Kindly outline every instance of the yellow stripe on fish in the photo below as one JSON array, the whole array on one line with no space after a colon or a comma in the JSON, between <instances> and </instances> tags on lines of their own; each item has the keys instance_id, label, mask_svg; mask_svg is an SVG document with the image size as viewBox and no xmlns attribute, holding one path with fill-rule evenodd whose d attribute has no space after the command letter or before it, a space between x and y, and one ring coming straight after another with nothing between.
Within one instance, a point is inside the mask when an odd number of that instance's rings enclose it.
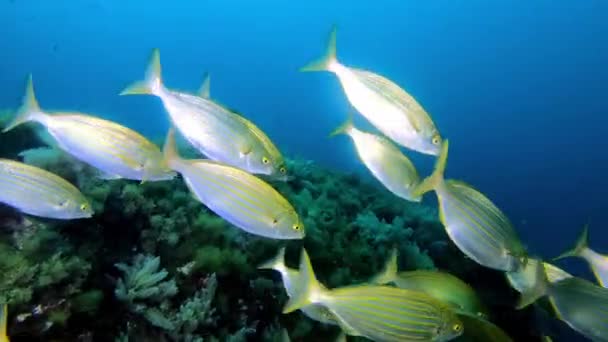
<instances>
[{"instance_id":1,"label":"yellow stripe on fish","mask_svg":"<svg viewBox=\"0 0 608 342\"><path fill-rule=\"evenodd\" d=\"M491 268L504 271L515 271L524 265L526 261L526 252L514 228L507 217L484 195L470 186L462 182L453 180L444 180L443 175L447 161L448 149L448 140L443 143L442 150L438 158L433 174L421 182L413 192L417 196L429 191L434 190L438 198L440 214L440 219L451 239L461 251L473 260L482 265Z\"/></svg>"},{"instance_id":2,"label":"yellow stripe on fish","mask_svg":"<svg viewBox=\"0 0 608 342\"><path fill-rule=\"evenodd\" d=\"M535 285L523 294L520 303L517 307L522 308L532 303L538 299L546 295L550 298L561 320L565 322L572 328L588 338L595 341L608 341L608 289L596 285L586 280L575 277L571 277L552 283L549 282L545 273L544 268L541 263L537 263L535 281Z\"/></svg>"},{"instance_id":3,"label":"yellow stripe on fish","mask_svg":"<svg viewBox=\"0 0 608 342\"><path fill-rule=\"evenodd\" d=\"M300 279L296 294L289 301L282 312L286 313L313 304L323 305L333 313L345 333L354 336L363 336L376 341L446 341L461 335L463 330L462 323L448 305L421 292L393 287L366 284L349 286L328 290L316 279L307 253L303 249L300 262Z\"/></svg>"},{"instance_id":4,"label":"yellow stripe on fish","mask_svg":"<svg viewBox=\"0 0 608 342\"><path fill-rule=\"evenodd\" d=\"M300 239L304 237L304 226L292 205L277 191L271 186L259 178L241 169L210 160L183 160L177 153L175 145L173 128L167 135L164 152L167 165L181 174L192 193L206 206L216 214L235 226L252 234L277 239Z\"/></svg>"},{"instance_id":5,"label":"yellow stripe on fish","mask_svg":"<svg viewBox=\"0 0 608 342\"><path fill-rule=\"evenodd\" d=\"M172 90L165 87L162 81L161 74L160 54L158 49L153 49L146 75L145 80L134 83L121 92L121 95L141 94L151 94L160 98L174 125L190 144L210 159L242 169L255 174L262 174L285 178L286 172L283 158L279 151L265 133L250 121L209 98L209 83L207 78L199 96Z\"/></svg>"},{"instance_id":6,"label":"yellow stripe on fish","mask_svg":"<svg viewBox=\"0 0 608 342\"><path fill-rule=\"evenodd\" d=\"M411 161L391 142L383 137L362 131L356 128L353 124L351 118L331 133L331 136L343 133L349 136L353 141L360 159L366 167L373 175L379 181L390 191L397 196L410 201L419 202L421 196L413 196L412 192L418 184L420 180L417 170Z\"/></svg>"},{"instance_id":7,"label":"yellow stripe on fish","mask_svg":"<svg viewBox=\"0 0 608 342\"><path fill-rule=\"evenodd\" d=\"M42 217L60 219L74 219L91 217L93 213L90 203L76 187L62 178L48 171L22 163L10 160L0 159L0 202L8 205L26 214Z\"/></svg>"},{"instance_id":8,"label":"yellow stripe on fish","mask_svg":"<svg viewBox=\"0 0 608 342\"><path fill-rule=\"evenodd\" d=\"M61 149L73 156L77 159L94 167L113 178L121 178L145 181L152 181L172 179L175 175L165 164L159 147L154 144L140 134L126 127L111 121L84 114L72 112L63 112L47 113L41 110L35 97L32 79L30 74L22 107L12 122L3 130L5 132L23 123L30 121L38 122L45 127Z\"/></svg>"},{"instance_id":9,"label":"yellow stripe on fish","mask_svg":"<svg viewBox=\"0 0 608 342\"><path fill-rule=\"evenodd\" d=\"M400 288L423 292L436 299L450 305L458 312L465 312L475 315L487 316L487 311L473 288L457 277L449 273L435 270L419 270L403 272L398 272L398 253L397 249L393 249L386 263L382 272L375 276L369 282L380 285L392 283Z\"/></svg>"},{"instance_id":10,"label":"yellow stripe on fish","mask_svg":"<svg viewBox=\"0 0 608 342\"><path fill-rule=\"evenodd\" d=\"M300 69L304 71L330 71L337 76L348 99L352 106L373 125L385 135L395 142L400 145L425 154L435 155L439 154L442 139L431 118L421 105L409 94L396 84L385 77L368 71L347 67L339 62L336 55L336 28L334 27L329 36L327 49L325 55L319 59Z\"/></svg>"}]
</instances>

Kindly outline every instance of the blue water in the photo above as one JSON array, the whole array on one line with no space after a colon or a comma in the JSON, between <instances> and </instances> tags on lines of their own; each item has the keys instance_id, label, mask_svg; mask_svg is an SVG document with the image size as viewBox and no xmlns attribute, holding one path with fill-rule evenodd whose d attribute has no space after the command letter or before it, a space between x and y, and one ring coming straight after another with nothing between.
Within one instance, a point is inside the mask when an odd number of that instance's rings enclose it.
<instances>
[{"instance_id":1,"label":"blue water","mask_svg":"<svg viewBox=\"0 0 608 342\"><path fill-rule=\"evenodd\" d=\"M331 24L338 24L338 56L345 64L369 69L391 78L412 93L432 115L442 134L452 140L447 176L468 181L490 197L511 217L532 253L551 258L573 241L583 223L591 221L592 247L608 253L605 215L608 211L607 192L608 144L605 140L608 84L608 3L599 0L567 1L477 1L469 0L415 1L226 1L133 1L84 0L80 1L0 0L0 107L16 107L22 94L26 74L32 71L38 98L43 108L81 110L121 122L151 137L163 136L168 126L167 116L156 97L118 97L118 92L127 84L142 77L151 48L160 47L164 80L168 87L194 91L199 87L204 71L212 72L212 97L240 111L264 129L287 155L304 157L344 170L360 169L350 142L344 137L328 140L327 133L344 120L350 108L335 77L328 73L302 74L296 68L321 55ZM432 158L409 153L423 173L431 171ZM574 270L585 270L574 261Z\"/></svg>"}]
</instances>

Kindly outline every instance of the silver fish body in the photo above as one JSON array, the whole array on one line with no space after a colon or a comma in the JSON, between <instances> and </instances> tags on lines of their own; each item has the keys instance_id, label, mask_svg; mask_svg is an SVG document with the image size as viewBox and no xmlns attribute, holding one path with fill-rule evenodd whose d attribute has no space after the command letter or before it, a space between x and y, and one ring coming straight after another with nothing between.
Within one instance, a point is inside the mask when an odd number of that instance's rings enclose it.
<instances>
[{"instance_id":1,"label":"silver fish body","mask_svg":"<svg viewBox=\"0 0 608 342\"><path fill-rule=\"evenodd\" d=\"M160 148L138 133L126 127L114 122L76 112L62 112L48 113L41 110L35 97L32 80L30 75L23 105L11 124L4 129L5 132L25 122L31 121L41 123L53 138L57 146L77 159L98 169L108 178L120 178L147 181L171 180L176 174L165 165Z\"/></svg>"},{"instance_id":2,"label":"silver fish body","mask_svg":"<svg viewBox=\"0 0 608 342\"><path fill-rule=\"evenodd\" d=\"M0 159L0 202L12 207L26 214L41 217L59 219L74 219L91 217L93 213L89 202L79 190L73 185L59 176L42 169L11 160Z\"/></svg>"},{"instance_id":3,"label":"silver fish body","mask_svg":"<svg viewBox=\"0 0 608 342\"><path fill-rule=\"evenodd\" d=\"M561 319L578 332L595 341L608 341L608 289L596 285L581 278L571 277L550 285L548 291L549 296Z\"/></svg>"},{"instance_id":4,"label":"silver fish body","mask_svg":"<svg viewBox=\"0 0 608 342\"><path fill-rule=\"evenodd\" d=\"M434 189L438 199L440 219L451 239L464 254L481 265L498 270L510 272L516 271L525 265L527 258L527 253L510 221L502 211L484 195L472 187L460 181L444 179L444 173L447 161L449 142L445 139L433 173L422 181L413 192L417 196Z\"/></svg>"},{"instance_id":5,"label":"silver fish body","mask_svg":"<svg viewBox=\"0 0 608 342\"><path fill-rule=\"evenodd\" d=\"M166 159L170 167L181 174L189 189L202 203L219 216L235 226L252 234L277 239L300 239L304 237L304 227L297 213L291 204L271 186L259 178L241 169L214 161L208 160L183 160L177 155L172 130L168 135L165 150Z\"/></svg>"},{"instance_id":6,"label":"silver fish body","mask_svg":"<svg viewBox=\"0 0 608 342\"><path fill-rule=\"evenodd\" d=\"M508 218L485 196L471 187L461 182L453 180L446 180L436 191L440 207L440 218L449 236L462 252L481 265L491 268L504 271L515 271L522 265L525 251Z\"/></svg>"},{"instance_id":7,"label":"silver fish body","mask_svg":"<svg viewBox=\"0 0 608 342\"><path fill-rule=\"evenodd\" d=\"M385 77L372 72L348 67L338 61L336 54L336 30L334 26L329 38L326 54L320 59L309 64L300 70L305 71L328 71L334 73L338 78L346 96L353 107L373 125L385 135L398 144L419 152L432 155L438 155L441 147L441 137L431 118L421 105L409 94L396 84Z\"/></svg>"},{"instance_id":8,"label":"silver fish body","mask_svg":"<svg viewBox=\"0 0 608 342\"><path fill-rule=\"evenodd\" d=\"M278 176L285 176L286 171L283 158L266 134L250 121L207 97L194 95L169 89L164 86L161 80L160 52L156 48L153 53L145 80L141 82L137 82L123 91L121 95L140 94L149 94L159 97L170 117L173 126L177 128L189 143L208 158L219 162L245 170L251 173ZM204 96L208 96L208 84L204 92Z\"/></svg>"},{"instance_id":9,"label":"silver fish body","mask_svg":"<svg viewBox=\"0 0 608 342\"><path fill-rule=\"evenodd\" d=\"M412 162L390 141L381 136L359 130L349 121L334 131L332 135L343 133L347 134L353 141L356 147L357 153L360 159L366 167L374 176L379 181L390 191L397 196L409 201L418 202L421 200L421 196L413 196L412 191L419 182L420 178L416 169Z\"/></svg>"},{"instance_id":10,"label":"silver fish body","mask_svg":"<svg viewBox=\"0 0 608 342\"><path fill-rule=\"evenodd\" d=\"M462 323L451 308L446 304L421 292L387 286L365 284L342 287L329 290L322 285L316 278L306 251L303 248L301 257L299 270L300 278L297 290L285 306L283 312L288 313L307 305L316 304L325 306L334 315L340 326L346 334L356 336L363 336L375 341L397 342L402 341L448 341L462 334L463 329Z\"/></svg>"}]
</instances>

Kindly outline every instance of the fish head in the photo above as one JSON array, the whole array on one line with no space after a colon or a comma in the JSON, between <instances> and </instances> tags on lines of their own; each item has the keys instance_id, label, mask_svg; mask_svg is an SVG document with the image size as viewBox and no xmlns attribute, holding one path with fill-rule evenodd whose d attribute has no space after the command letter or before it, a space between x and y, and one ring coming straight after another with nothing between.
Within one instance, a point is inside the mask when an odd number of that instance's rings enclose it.
<instances>
[{"instance_id":1,"label":"fish head","mask_svg":"<svg viewBox=\"0 0 608 342\"><path fill-rule=\"evenodd\" d=\"M300 219L298 214L293 210L288 210L288 211L279 216L274 222L276 235L274 236L278 239L301 239L305 237L305 230L303 222Z\"/></svg>"},{"instance_id":2,"label":"fish head","mask_svg":"<svg viewBox=\"0 0 608 342\"><path fill-rule=\"evenodd\" d=\"M82 198L68 199L61 202L56 206L55 210L60 214L56 217L66 218L70 218L74 219L79 218L89 218L93 216L94 212L90 203L85 197Z\"/></svg>"},{"instance_id":3,"label":"fish head","mask_svg":"<svg viewBox=\"0 0 608 342\"><path fill-rule=\"evenodd\" d=\"M283 160L281 158L281 160L274 163L274 165L271 176L272 176L273 180L286 182L294 179L294 176L290 175L285 164Z\"/></svg>"},{"instance_id":4,"label":"fish head","mask_svg":"<svg viewBox=\"0 0 608 342\"><path fill-rule=\"evenodd\" d=\"M442 309L443 313L442 325L438 327L435 336L431 339L434 341L449 341L463 334L464 328L464 324L460 318L456 314L452 309L446 306Z\"/></svg>"},{"instance_id":5,"label":"fish head","mask_svg":"<svg viewBox=\"0 0 608 342\"><path fill-rule=\"evenodd\" d=\"M439 133L435 128L421 134L423 135L412 144L411 148L422 153L435 156L439 156L442 147L443 139Z\"/></svg>"},{"instance_id":6,"label":"fish head","mask_svg":"<svg viewBox=\"0 0 608 342\"><path fill-rule=\"evenodd\" d=\"M247 166L246 168L248 172L255 174L274 175L275 173L275 163L269 154L263 150L258 151L253 151L247 155Z\"/></svg>"}]
</instances>

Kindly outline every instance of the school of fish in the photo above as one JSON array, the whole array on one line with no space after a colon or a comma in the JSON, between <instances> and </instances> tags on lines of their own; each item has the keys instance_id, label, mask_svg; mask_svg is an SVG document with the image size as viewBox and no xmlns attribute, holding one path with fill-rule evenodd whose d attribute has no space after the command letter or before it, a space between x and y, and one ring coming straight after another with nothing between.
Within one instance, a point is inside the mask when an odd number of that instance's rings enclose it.
<instances>
[{"instance_id":1,"label":"school of fish","mask_svg":"<svg viewBox=\"0 0 608 342\"><path fill-rule=\"evenodd\" d=\"M328 71L337 76L346 98L355 110L376 129L377 133L360 130L354 125L351 114L330 136L345 134L351 139L361 163L391 194L408 201L419 202L428 191L437 194L439 218L451 240L465 256L483 266L503 272L513 288L521 294L519 309L547 296L558 318L592 341L608 341L608 257L588 247L588 226L584 230L574 247L556 258L579 257L587 262L597 279L597 284L576 277L546 261L529 256L513 225L505 214L483 193L462 181L444 178L450 142L441 136L430 115L411 94L387 78L370 71L350 67L337 60L337 29L331 30L324 56L300 68L303 72ZM21 106L3 132L29 122L38 124L51 136L50 144L97 170L102 180L124 179L147 182L172 180L178 173L195 198L216 214L237 228L255 235L278 240L304 239L307 231L295 207L266 180L288 181L290 177L282 154L263 130L242 115L212 99L208 75L198 92L190 93L169 89L161 79L160 51L154 48L143 79L126 87L119 95L145 94L159 97L171 123L163 150L130 128L86 113L44 111L38 103L30 74ZM342 328L338 341L346 341L346 336L360 336L375 341L448 341L463 335L475 341L511 341L510 337L491 321L490 314L472 287L452 274L436 270L399 271L397 249L388 257L385 268L367 282L329 289L317 280L307 251L301 248L299 269L289 268L284 261L285 247L281 247L275 257L258 267L279 271L288 298L283 313L300 310L310 319ZM91 218L95 214L89 202L76 186L52 173L19 161L0 159L0 202L12 207L26 215L62 220ZM436 158L435 170L423 180L401 147ZM174 141L177 132L207 159L190 160L180 157ZM7 332L8 310L6 303L0 303L0 342L9 341ZM283 330L283 340L290 341L287 332Z\"/></svg>"}]
</instances>

